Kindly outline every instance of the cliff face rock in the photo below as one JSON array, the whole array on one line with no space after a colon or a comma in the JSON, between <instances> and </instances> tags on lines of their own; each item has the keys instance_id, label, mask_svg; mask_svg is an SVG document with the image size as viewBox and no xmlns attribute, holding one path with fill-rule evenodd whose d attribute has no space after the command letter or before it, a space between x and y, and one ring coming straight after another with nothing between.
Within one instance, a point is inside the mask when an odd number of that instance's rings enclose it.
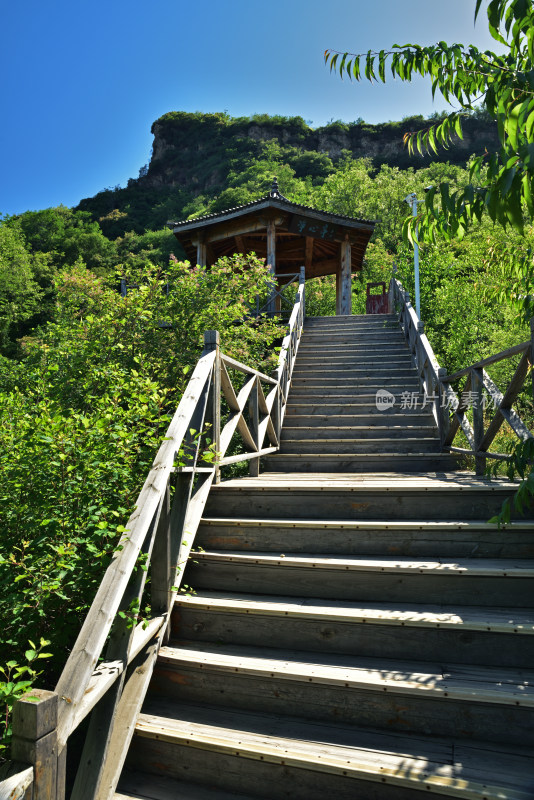
<instances>
[{"instance_id":1,"label":"cliff face rock","mask_svg":"<svg viewBox=\"0 0 534 800\"><path fill-rule=\"evenodd\" d=\"M297 178L309 178L318 185L331 173L336 161L345 156L369 159L376 169L383 164L402 169L422 167L437 159L464 166L471 155L495 151L499 145L495 123L473 118L466 119L463 126L464 138L432 158L409 154L403 143L404 133L428 127L430 122L418 117L382 124L333 122L319 129L311 129L302 118L259 115L234 119L225 113L204 114L200 113L170 112L153 123L154 144L150 164L141 170L139 177L130 179L124 188L107 189L79 202L78 209L88 211L111 239L131 231L140 232L162 228L168 219L178 219L196 212L196 197L204 196L197 207L204 208L207 202L215 201L214 210L219 210L217 198L225 208L225 190L232 185L229 172L244 173L255 161L265 159L271 151L274 160L292 167ZM244 203L251 197L245 188L243 195ZM232 203L240 202L233 194Z\"/></svg>"},{"instance_id":2,"label":"cliff face rock","mask_svg":"<svg viewBox=\"0 0 534 800\"><path fill-rule=\"evenodd\" d=\"M430 123L419 117L409 118L399 123L367 124L334 122L322 128L313 130L299 117L290 118L262 117L257 121L244 118L232 118L225 114L190 114L183 112L171 112L158 119L151 128L154 135L153 152L147 175L142 180L145 186L160 188L164 186L186 186L197 194L206 191L223 183L229 167L226 159L221 159L222 152L254 158L260 142L275 140L283 147L326 154L335 161L348 152L355 158L370 158L377 168L383 163L405 169L410 166L417 168L427 165L431 160L429 156L410 155L402 142L405 133L427 127ZM496 127L493 122L470 118L463 121L464 138L456 140L448 150L441 150L434 159L464 165L470 156L497 149L499 145Z\"/></svg>"}]
</instances>

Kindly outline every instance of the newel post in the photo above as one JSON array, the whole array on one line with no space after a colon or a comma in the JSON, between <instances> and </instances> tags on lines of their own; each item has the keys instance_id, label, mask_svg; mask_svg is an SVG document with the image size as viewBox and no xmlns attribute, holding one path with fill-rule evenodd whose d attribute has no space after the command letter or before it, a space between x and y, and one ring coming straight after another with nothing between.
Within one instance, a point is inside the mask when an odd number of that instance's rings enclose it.
<instances>
[{"instance_id":1,"label":"newel post","mask_svg":"<svg viewBox=\"0 0 534 800\"><path fill-rule=\"evenodd\" d=\"M484 475L486 466L486 458L480 454L480 446L484 437L484 418L483 395L483 369L474 367L471 371L471 385L473 401L473 426L476 475Z\"/></svg>"},{"instance_id":2,"label":"newel post","mask_svg":"<svg viewBox=\"0 0 534 800\"><path fill-rule=\"evenodd\" d=\"M220 451L220 441L221 421L220 417L221 393L221 372L220 349L220 336L218 331L214 330L209 330L204 333L204 354L215 351L216 354L214 363L210 397L211 403L211 407L210 412L212 428L212 433L211 437L218 459ZM220 466L216 463L214 480L215 484L220 482Z\"/></svg>"},{"instance_id":3,"label":"newel post","mask_svg":"<svg viewBox=\"0 0 534 800\"><path fill-rule=\"evenodd\" d=\"M305 316L305 266L301 266L299 272L299 286L302 285L302 298L301 319L303 325Z\"/></svg>"},{"instance_id":4,"label":"newel post","mask_svg":"<svg viewBox=\"0 0 534 800\"><path fill-rule=\"evenodd\" d=\"M58 696L55 692L38 689L33 689L15 704L13 714L13 737L11 749L12 760L32 764L34 771L33 800L63 800L65 789L64 755L65 749L59 754L57 729L58 719Z\"/></svg>"},{"instance_id":5,"label":"newel post","mask_svg":"<svg viewBox=\"0 0 534 800\"><path fill-rule=\"evenodd\" d=\"M447 370L440 366L437 371L438 379L438 397L436 402L436 406L438 415L438 421L440 440L440 445L442 452L449 433L450 423L449 410L447 400L446 386L443 382L443 378L447 375Z\"/></svg>"},{"instance_id":6,"label":"newel post","mask_svg":"<svg viewBox=\"0 0 534 800\"><path fill-rule=\"evenodd\" d=\"M397 270L397 265L393 262L392 274L389 285L388 294L388 313L391 314L395 313L395 278Z\"/></svg>"}]
</instances>

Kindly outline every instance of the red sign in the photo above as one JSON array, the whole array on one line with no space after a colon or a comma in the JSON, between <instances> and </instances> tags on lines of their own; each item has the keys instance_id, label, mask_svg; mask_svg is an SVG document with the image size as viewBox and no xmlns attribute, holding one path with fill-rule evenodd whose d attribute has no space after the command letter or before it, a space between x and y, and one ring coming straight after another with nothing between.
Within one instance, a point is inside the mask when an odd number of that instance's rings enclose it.
<instances>
[{"instance_id":1,"label":"red sign","mask_svg":"<svg viewBox=\"0 0 534 800\"><path fill-rule=\"evenodd\" d=\"M388 295L385 282L367 283L366 314L385 314L389 313ZM381 292L371 294L371 289L377 287L381 287Z\"/></svg>"}]
</instances>

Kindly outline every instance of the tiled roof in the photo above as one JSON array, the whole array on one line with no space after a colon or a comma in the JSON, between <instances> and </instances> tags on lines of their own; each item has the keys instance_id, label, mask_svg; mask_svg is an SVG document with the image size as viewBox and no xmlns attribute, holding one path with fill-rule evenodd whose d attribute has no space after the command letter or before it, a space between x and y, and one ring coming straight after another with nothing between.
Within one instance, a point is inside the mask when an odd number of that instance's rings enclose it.
<instances>
[{"instance_id":1,"label":"tiled roof","mask_svg":"<svg viewBox=\"0 0 534 800\"><path fill-rule=\"evenodd\" d=\"M174 229L211 221L218 221L244 211L260 207L267 202L270 206L274 200L276 207L285 208L307 212L313 212L338 223L354 223L372 226L376 225L376 220L370 220L352 217L340 214L335 214L308 206L296 203L287 199L279 191L277 181L275 177L270 192L259 198L246 204L210 214L178 222L167 222L168 227Z\"/></svg>"}]
</instances>

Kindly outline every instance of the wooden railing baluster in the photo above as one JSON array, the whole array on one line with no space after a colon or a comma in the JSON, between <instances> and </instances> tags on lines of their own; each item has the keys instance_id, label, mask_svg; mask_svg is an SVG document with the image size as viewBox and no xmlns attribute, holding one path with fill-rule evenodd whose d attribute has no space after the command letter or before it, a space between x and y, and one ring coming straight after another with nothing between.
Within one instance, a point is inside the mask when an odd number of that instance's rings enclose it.
<instances>
[{"instance_id":1,"label":"wooden railing baluster","mask_svg":"<svg viewBox=\"0 0 534 800\"><path fill-rule=\"evenodd\" d=\"M210 407L208 415L211 426L211 437L214 449L216 453L220 452L221 419L220 415L221 397L221 370L220 347L220 336L218 331L214 330L209 330L204 333L204 355L214 351L215 355L211 388ZM218 462L216 462L214 480L215 484L220 482L220 468Z\"/></svg>"},{"instance_id":2,"label":"wooden railing baluster","mask_svg":"<svg viewBox=\"0 0 534 800\"><path fill-rule=\"evenodd\" d=\"M484 475L486 467L486 458L481 455L481 446L484 436L484 419L483 396L482 368L473 368L471 372L471 381L473 406L473 437L475 456L475 470L477 475Z\"/></svg>"},{"instance_id":3,"label":"wooden railing baluster","mask_svg":"<svg viewBox=\"0 0 534 800\"><path fill-rule=\"evenodd\" d=\"M257 452L260 450L259 435L259 378L255 378L254 385L249 398L249 411L251 432ZM260 457L250 458L249 465L249 474L253 477L258 477L260 469Z\"/></svg>"},{"instance_id":4,"label":"wooden railing baluster","mask_svg":"<svg viewBox=\"0 0 534 800\"><path fill-rule=\"evenodd\" d=\"M440 434L441 450L474 455L476 474L484 474L487 458L505 460L510 458L507 454L493 452L489 449L501 425L506 422L521 442L534 437L512 407L520 392L534 361L534 319L530 322L531 338L527 341L487 358L449 375L438 364L424 331L424 327L411 305L409 292L405 292L399 281L392 277L389 293L392 312L398 310L400 320L408 346L421 380L421 387L428 396L435 395L433 410ZM504 394L495 386L483 368L520 354L522 358ZM488 392L495 404L495 413L485 430L484 391ZM470 448L453 446L455 438L460 429L466 437ZM467 377L459 398L452 388L451 382ZM469 407L473 407L473 427L469 422L466 413ZM532 392L534 398L534 371L532 371Z\"/></svg>"}]
</instances>

